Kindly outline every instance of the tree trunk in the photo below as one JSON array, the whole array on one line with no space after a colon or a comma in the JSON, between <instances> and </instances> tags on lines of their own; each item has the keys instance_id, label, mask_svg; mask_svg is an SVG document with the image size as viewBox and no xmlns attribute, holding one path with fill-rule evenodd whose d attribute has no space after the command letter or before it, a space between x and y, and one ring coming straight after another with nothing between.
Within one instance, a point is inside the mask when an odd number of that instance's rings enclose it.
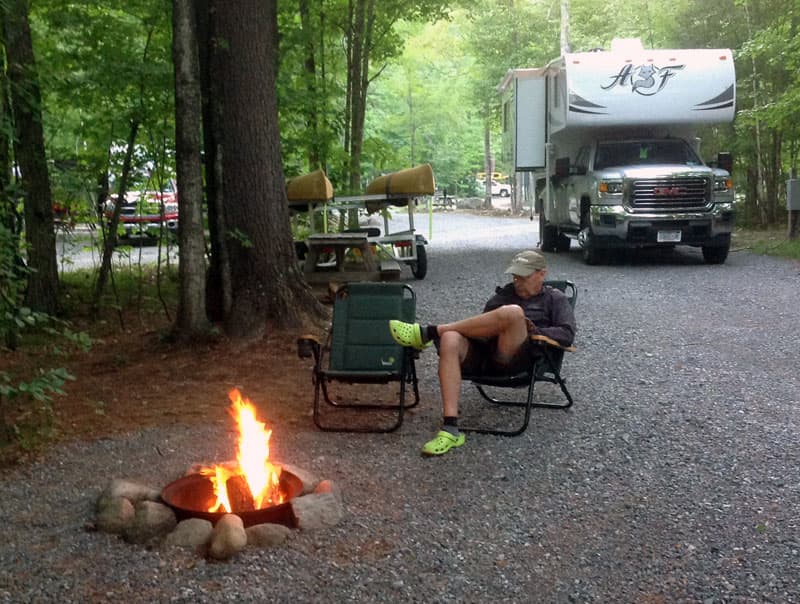
<instances>
[{"instance_id":1,"label":"tree trunk","mask_svg":"<svg viewBox=\"0 0 800 604\"><path fill-rule=\"evenodd\" d=\"M208 274L206 281L206 312L212 321L222 322L230 311L232 300L230 266L225 234L222 179L222 100L221 82L210 75L214 72L220 72L217 62L220 45L217 39L215 16L209 9L209 1L198 0L195 4L201 80L203 123L203 146L205 157L205 171L210 251Z\"/></svg>"},{"instance_id":2,"label":"tree trunk","mask_svg":"<svg viewBox=\"0 0 800 604\"><path fill-rule=\"evenodd\" d=\"M119 187L113 213L105 233L103 248L103 254L91 306L91 315L94 319L98 316L105 287L111 271L113 253L117 243L117 228L127 192L128 181L131 170L134 149L140 123L134 119L131 123L120 179Z\"/></svg>"},{"instance_id":3,"label":"tree trunk","mask_svg":"<svg viewBox=\"0 0 800 604\"><path fill-rule=\"evenodd\" d=\"M323 159L322 142L320 135L320 114L319 109L321 99L317 84L317 77L314 38L315 32L312 22L312 17L310 5L310 0L298 0L298 10L300 17L304 48L304 75L307 98L304 104L306 125L308 132L307 153L307 160L310 169L324 168L325 163Z\"/></svg>"},{"instance_id":4,"label":"tree trunk","mask_svg":"<svg viewBox=\"0 0 800 604\"><path fill-rule=\"evenodd\" d=\"M231 269L233 299L231 311L226 320L226 330L233 337L260 336L269 324L279 328L299 326L305 318L322 316L322 310L299 271L291 236L279 137L275 84L277 67L277 0L242 0L234 4L217 0L216 7L220 38L226 41L225 47L219 49L221 71L217 76L222 80L224 136L223 173L226 202L225 213Z\"/></svg>"},{"instance_id":5,"label":"tree trunk","mask_svg":"<svg viewBox=\"0 0 800 604\"><path fill-rule=\"evenodd\" d=\"M570 4L569 0L561 0L561 16L560 45L561 55L571 52L570 29L571 16L570 13Z\"/></svg>"},{"instance_id":6,"label":"tree trunk","mask_svg":"<svg viewBox=\"0 0 800 604\"><path fill-rule=\"evenodd\" d=\"M28 265L32 269L28 275L25 304L32 309L55 315L58 311L58 278L52 197L46 160L42 122L41 99L28 19L27 2L23 0L13 0L5 5L5 35L8 77L11 90L11 104L14 116L15 158L20 171L22 188L24 195L24 212Z\"/></svg>"},{"instance_id":7,"label":"tree trunk","mask_svg":"<svg viewBox=\"0 0 800 604\"><path fill-rule=\"evenodd\" d=\"M202 217L202 179L200 127L202 107L199 74L199 61L193 4L192 0L173 0L173 60L175 80L176 168L179 210L179 246L180 252L178 309L175 326L176 333L182 337L191 338L208 333L209 324L205 310L205 272L204 235Z\"/></svg>"},{"instance_id":8,"label":"tree trunk","mask_svg":"<svg viewBox=\"0 0 800 604\"><path fill-rule=\"evenodd\" d=\"M492 209L492 193L491 188L493 167L493 163L491 159L491 137L489 125L487 120L484 127L484 166L485 178L484 209Z\"/></svg>"}]
</instances>

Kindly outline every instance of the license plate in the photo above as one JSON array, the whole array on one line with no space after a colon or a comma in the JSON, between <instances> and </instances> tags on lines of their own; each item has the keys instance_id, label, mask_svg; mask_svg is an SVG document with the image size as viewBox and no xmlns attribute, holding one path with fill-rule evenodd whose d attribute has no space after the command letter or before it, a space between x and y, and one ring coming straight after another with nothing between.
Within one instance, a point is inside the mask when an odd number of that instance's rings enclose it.
<instances>
[{"instance_id":1,"label":"license plate","mask_svg":"<svg viewBox=\"0 0 800 604\"><path fill-rule=\"evenodd\" d=\"M662 243L676 243L681 241L681 230L675 231L658 231L657 236L657 242Z\"/></svg>"}]
</instances>

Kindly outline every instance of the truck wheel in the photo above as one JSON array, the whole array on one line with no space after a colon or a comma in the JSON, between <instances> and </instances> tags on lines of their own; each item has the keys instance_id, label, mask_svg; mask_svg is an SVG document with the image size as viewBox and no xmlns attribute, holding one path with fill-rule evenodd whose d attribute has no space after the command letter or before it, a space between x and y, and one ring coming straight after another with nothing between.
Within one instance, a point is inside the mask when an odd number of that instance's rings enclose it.
<instances>
[{"instance_id":1,"label":"truck wheel","mask_svg":"<svg viewBox=\"0 0 800 604\"><path fill-rule=\"evenodd\" d=\"M730 240L724 246L702 246L702 254L704 259L707 264L723 264L726 260L729 252L730 244Z\"/></svg>"},{"instance_id":2,"label":"truck wheel","mask_svg":"<svg viewBox=\"0 0 800 604\"><path fill-rule=\"evenodd\" d=\"M510 195L510 191L505 189L501 189L500 192L500 197L509 197Z\"/></svg>"},{"instance_id":3,"label":"truck wheel","mask_svg":"<svg viewBox=\"0 0 800 604\"><path fill-rule=\"evenodd\" d=\"M582 250L583 261L588 265L596 265L601 263L604 258L604 252L597 247L592 241L591 233L588 227L580 231L578 240Z\"/></svg>"},{"instance_id":4,"label":"truck wheel","mask_svg":"<svg viewBox=\"0 0 800 604\"><path fill-rule=\"evenodd\" d=\"M571 242L570 238L560 232L557 237L556 248L557 252L562 253L569 252L571 246Z\"/></svg>"},{"instance_id":5,"label":"truck wheel","mask_svg":"<svg viewBox=\"0 0 800 604\"><path fill-rule=\"evenodd\" d=\"M425 247L421 244L417 244L416 249L417 261L410 264L412 273L416 279L424 279L427 273L427 256Z\"/></svg>"},{"instance_id":6,"label":"truck wheel","mask_svg":"<svg viewBox=\"0 0 800 604\"><path fill-rule=\"evenodd\" d=\"M543 214L540 213L539 218L539 236L540 248L542 251L553 252L557 251L558 239L558 235L557 228L553 225L549 224Z\"/></svg>"}]
</instances>

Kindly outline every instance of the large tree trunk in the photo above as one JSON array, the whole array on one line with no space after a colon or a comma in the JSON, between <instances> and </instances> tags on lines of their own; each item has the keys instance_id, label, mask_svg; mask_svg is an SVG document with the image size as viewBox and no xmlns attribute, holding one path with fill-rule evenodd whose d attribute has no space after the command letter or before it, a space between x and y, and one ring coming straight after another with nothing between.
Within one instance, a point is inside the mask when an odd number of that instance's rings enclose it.
<instances>
[{"instance_id":1,"label":"large tree trunk","mask_svg":"<svg viewBox=\"0 0 800 604\"><path fill-rule=\"evenodd\" d=\"M222 177L222 101L221 82L210 75L214 72L220 72L218 52L220 47L217 37L215 16L209 9L209 0L198 0L195 5L200 68L203 123L203 146L205 157L205 176L210 250L208 274L206 281L206 312L213 322L222 322L230 311L232 300L230 268L225 234Z\"/></svg>"},{"instance_id":2,"label":"large tree trunk","mask_svg":"<svg viewBox=\"0 0 800 604\"><path fill-rule=\"evenodd\" d=\"M178 336L190 338L207 333L209 325L205 310L205 268L204 237L202 217L202 200L203 196L200 129L202 108L199 74L199 62L193 1L189 0L173 0L173 59L175 79L176 167L178 187L179 213L179 242L180 252L179 275L179 298L175 329Z\"/></svg>"},{"instance_id":3,"label":"large tree trunk","mask_svg":"<svg viewBox=\"0 0 800 604\"><path fill-rule=\"evenodd\" d=\"M223 172L225 196L225 218L231 267L233 298L231 311L226 320L226 331L233 336L259 336L269 324L279 327L299 326L307 316L321 316L322 310L298 270L289 224L289 217L280 149L275 86L277 67L277 0L244 0L233 2L216 1L216 12L220 39L225 40L225 47L219 49L221 72L215 75L223 82Z\"/></svg>"},{"instance_id":4,"label":"large tree trunk","mask_svg":"<svg viewBox=\"0 0 800 604\"><path fill-rule=\"evenodd\" d=\"M55 315L58 310L58 279L52 199L45 153L41 108L41 98L28 18L27 2L23 0L12 0L5 5L6 15L4 21L8 76L11 87L11 103L14 115L15 149L15 158L20 171L22 188L24 193L24 211L28 264L31 269L28 278L25 303L29 308Z\"/></svg>"}]
</instances>

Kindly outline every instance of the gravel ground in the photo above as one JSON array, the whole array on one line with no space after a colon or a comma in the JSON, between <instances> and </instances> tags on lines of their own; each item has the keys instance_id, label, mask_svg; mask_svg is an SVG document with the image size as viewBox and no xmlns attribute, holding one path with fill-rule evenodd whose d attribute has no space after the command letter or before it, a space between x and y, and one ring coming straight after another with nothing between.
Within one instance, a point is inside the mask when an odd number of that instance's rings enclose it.
<instances>
[{"instance_id":1,"label":"gravel ground","mask_svg":"<svg viewBox=\"0 0 800 604\"><path fill-rule=\"evenodd\" d=\"M330 434L294 422L290 435L273 444L273 455L338 483L344 495L347 517L337 528L296 534L286 545L270 550L248 550L225 563L211 563L186 553L129 545L114 537L85 531L96 497L110 477L126 477L158 486L194 461L230 458L230 441L217 427L150 430L125 437L59 446L43 461L1 474L0 602L644 602L800 602L800 469L798 393L800 265L734 250L725 266L706 266L695 249L597 267L584 266L576 249L568 254L550 255L550 276L572 279L579 287L577 353L568 357L563 368L576 402L570 411L536 410L527 432L516 438L469 435L465 446L439 459L421 458L419 448L438 426L440 414L433 352L419 360L423 401L398 432L387 435ZM419 295L419 319L434 322L479 310L514 252L536 244L535 221L437 213L429 249L429 277L411 283ZM465 415L481 408L477 394L464 389Z\"/></svg>"}]
</instances>

